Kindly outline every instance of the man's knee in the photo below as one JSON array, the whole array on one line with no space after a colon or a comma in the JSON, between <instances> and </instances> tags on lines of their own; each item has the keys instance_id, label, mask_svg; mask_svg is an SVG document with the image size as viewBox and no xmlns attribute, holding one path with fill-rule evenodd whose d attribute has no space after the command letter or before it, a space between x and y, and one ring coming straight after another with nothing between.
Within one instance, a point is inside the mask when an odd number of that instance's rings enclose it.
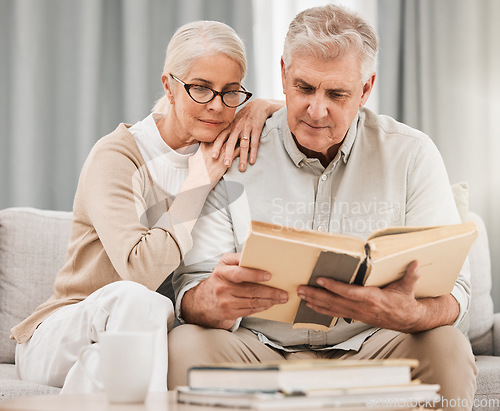
<instances>
[{"instance_id":1,"label":"man's knee","mask_svg":"<svg viewBox=\"0 0 500 411\"><path fill-rule=\"evenodd\" d=\"M211 329L202 327L195 325L186 324L174 328L168 335L169 364L168 369L168 388L172 389L177 386L187 384L187 371L191 366L196 365L223 362L231 362L235 359L231 357L231 353L237 350L234 343L234 336L231 332L220 329Z\"/></svg>"},{"instance_id":2,"label":"man's knee","mask_svg":"<svg viewBox=\"0 0 500 411\"><path fill-rule=\"evenodd\" d=\"M210 363L212 362L225 361L220 359L221 354L225 353L227 348L231 345L230 341L232 333L226 330L205 328L197 325L185 324L175 328L169 333L168 338L170 355L174 361L182 357L196 358L197 363Z\"/></svg>"},{"instance_id":3,"label":"man's knee","mask_svg":"<svg viewBox=\"0 0 500 411\"><path fill-rule=\"evenodd\" d=\"M437 366L440 364L447 365L448 368L461 365L463 362L474 361L472 350L468 339L457 328L450 326L443 326L427 331L411 335L412 342L412 346L411 350L417 354L421 361L428 361Z\"/></svg>"},{"instance_id":4,"label":"man's knee","mask_svg":"<svg viewBox=\"0 0 500 411\"><path fill-rule=\"evenodd\" d=\"M451 401L456 401L460 399L466 404L472 404L476 387L476 380L477 370L473 353L468 339L456 328L449 326L445 326L410 336L411 344L409 351L410 355L413 353L420 363L419 367L414 371L413 378L417 378L426 383L440 383L443 402L440 406L444 409L450 409L446 404ZM455 409L470 409L470 406Z\"/></svg>"}]
</instances>

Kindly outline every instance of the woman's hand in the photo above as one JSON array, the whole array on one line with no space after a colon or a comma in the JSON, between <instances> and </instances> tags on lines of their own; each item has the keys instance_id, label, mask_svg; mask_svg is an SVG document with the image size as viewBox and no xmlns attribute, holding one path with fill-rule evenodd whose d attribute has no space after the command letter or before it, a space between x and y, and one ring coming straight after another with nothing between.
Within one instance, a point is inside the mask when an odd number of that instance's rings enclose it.
<instances>
[{"instance_id":1,"label":"woman's hand","mask_svg":"<svg viewBox=\"0 0 500 411\"><path fill-rule=\"evenodd\" d=\"M239 171L245 171L247 163L254 164L256 159L261 133L266 120L275 112L285 105L284 101L260 99L256 99L248 103L239 110L230 126L219 134L213 144L212 151L212 156L215 160L222 156L226 168L230 166L233 160L237 156L235 148L239 140ZM221 149L225 143L225 150Z\"/></svg>"},{"instance_id":2,"label":"woman's hand","mask_svg":"<svg viewBox=\"0 0 500 411\"><path fill-rule=\"evenodd\" d=\"M223 154L215 158L212 154L214 150L213 146L216 143L205 143L201 142L199 150L189 159L189 175L199 181L199 185L208 184L213 188L224 174L228 167L224 161L228 143L223 143L219 151ZM239 153L241 149L237 148L231 152L232 154L231 162Z\"/></svg>"},{"instance_id":3,"label":"woman's hand","mask_svg":"<svg viewBox=\"0 0 500 411\"><path fill-rule=\"evenodd\" d=\"M212 158L213 143L201 143L199 148L196 153L189 158L189 172L172 204L167 212L172 214L177 222L182 223L186 230L191 232L199 216L207 196L212 188L214 187L226 171L227 167L224 163L224 154L218 158ZM236 157L239 153L239 147L232 153ZM222 153L225 153L225 144L222 145Z\"/></svg>"}]
</instances>

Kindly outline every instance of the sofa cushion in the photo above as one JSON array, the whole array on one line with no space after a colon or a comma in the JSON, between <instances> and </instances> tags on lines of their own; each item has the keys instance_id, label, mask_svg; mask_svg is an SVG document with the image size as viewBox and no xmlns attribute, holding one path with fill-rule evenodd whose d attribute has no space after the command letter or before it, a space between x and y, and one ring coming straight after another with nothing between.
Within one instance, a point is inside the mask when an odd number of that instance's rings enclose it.
<instances>
[{"instance_id":1,"label":"sofa cushion","mask_svg":"<svg viewBox=\"0 0 500 411\"><path fill-rule=\"evenodd\" d=\"M0 211L0 363L14 363L15 341L9 340L10 334L10 329L32 313L34 309L51 295L55 276L65 261L71 225L72 213L68 212L48 211L29 208L8 208Z\"/></svg>"},{"instance_id":2,"label":"sofa cushion","mask_svg":"<svg viewBox=\"0 0 500 411\"><path fill-rule=\"evenodd\" d=\"M16 371L16 366L13 364L0 364L0 380L7 379L18 379Z\"/></svg>"},{"instance_id":3,"label":"sofa cushion","mask_svg":"<svg viewBox=\"0 0 500 411\"><path fill-rule=\"evenodd\" d=\"M470 266L472 293L471 304L468 315L469 325L468 334L473 350L476 355L491 355L493 352L493 339L492 335L493 315L494 310L491 295L491 269L489 247L488 239L486 229L483 221L479 215L469 211L468 190L467 183L460 183L452 185L455 202L461 218L462 222L469 221L474 221L478 228L478 237L473 245L468 257Z\"/></svg>"},{"instance_id":4,"label":"sofa cushion","mask_svg":"<svg viewBox=\"0 0 500 411\"><path fill-rule=\"evenodd\" d=\"M469 221L469 197L468 199L469 192L468 185L465 181L460 183L456 183L451 186L456 206L460 216L462 222Z\"/></svg>"},{"instance_id":5,"label":"sofa cushion","mask_svg":"<svg viewBox=\"0 0 500 411\"><path fill-rule=\"evenodd\" d=\"M489 246L485 225L481 218L476 213L469 213L470 219L477 224L479 235L472 247L469 257L471 272L472 296L469 314L470 322L468 335L472 345L473 350L476 355L493 355L493 337L492 330L494 314L494 307L491 295L491 289L492 285Z\"/></svg>"},{"instance_id":6,"label":"sofa cushion","mask_svg":"<svg viewBox=\"0 0 500 411\"><path fill-rule=\"evenodd\" d=\"M496 405L500 404L500 357L484 356L478 355L480 356L476 356L476 364L478 368L477 384L476 399L482 401L486 406L487 402L484 400L489 400L496 399ZM492 409L487 407L485 409ZM498 409L496 406L494 409ZM476 409L482 408L480 407Z\"/></svg>"},{"instance_id":7,"label":"sofa cushion","mask_svg":"<svg viewBox=\"0 0 500 411\"><path fill-rule=\"evenodd\" d=\"M52 387L18 380L14 380L2 379L0 382L0 400L4 400L12 398L21 397L25 397L39 395L53 394L57 394L61 391L60 388Z\"/></svg>"}]
</instances>

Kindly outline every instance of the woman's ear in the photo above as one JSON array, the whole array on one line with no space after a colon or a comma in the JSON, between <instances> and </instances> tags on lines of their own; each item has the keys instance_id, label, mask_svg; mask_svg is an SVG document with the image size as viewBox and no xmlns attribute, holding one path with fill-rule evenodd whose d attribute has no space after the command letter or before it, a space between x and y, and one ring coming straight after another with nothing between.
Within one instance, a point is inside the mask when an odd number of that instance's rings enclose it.
<instances>
[{"instance_id":1,"label":"woman's ear","mask_svg":"<svg viewBox=\"0 0 500 411\"><path fill-rule=\"evenodd\" d=\"M171 104L175 103L174 102L174 96L172 92L170 87L168 75L164 75L166 74L162 75L162 82L165 94L165 95Z\"/></svg>"}]
</instances>

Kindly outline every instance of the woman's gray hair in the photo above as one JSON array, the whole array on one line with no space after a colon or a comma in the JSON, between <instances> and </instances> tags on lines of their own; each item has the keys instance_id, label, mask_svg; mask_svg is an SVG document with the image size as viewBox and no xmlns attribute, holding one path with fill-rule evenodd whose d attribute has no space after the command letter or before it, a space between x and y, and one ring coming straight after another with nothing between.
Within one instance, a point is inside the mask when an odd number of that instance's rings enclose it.
<instances>
[{"instance_id":1,"label":"woman's gray hair","mask_svg":"<svg viewBox=\"0 0 500 411\"><path fill-rule=\"evenodd\" d=\"M188 72L197 59L204 56L222 53L234 60L239 64L241 71L241 80L245 77L247 67L245 47L243 42L232 28L223 23L215 21L195 21L182 26L175 32L168 45L166 55L163 71L163 75L167 76L171 73L180 78L184 77ZM154 112L165 112L168 106L168 101L165 95L157 101L152 110Z\"/></svg>"},{"instance_id":2,"label":"woman's gray hair","mask_svg":"<svg viewBox=\"0 0 500 411\"><path fill-rule=\"evenodd\" d=\"M326 61L332 60L345 54L351 50L357 51L361 59L361 74L363 82L366 82L371 75L376 69L376 65L378 46L378 38L376 32L370 24L354 13L342 7L330 4L325 6L315 7L305 10L298 14L291 23L285 39L283 57L286 72L291 65L293 56L300 54L311 55Z\"/></svg>"}]
</instances>

